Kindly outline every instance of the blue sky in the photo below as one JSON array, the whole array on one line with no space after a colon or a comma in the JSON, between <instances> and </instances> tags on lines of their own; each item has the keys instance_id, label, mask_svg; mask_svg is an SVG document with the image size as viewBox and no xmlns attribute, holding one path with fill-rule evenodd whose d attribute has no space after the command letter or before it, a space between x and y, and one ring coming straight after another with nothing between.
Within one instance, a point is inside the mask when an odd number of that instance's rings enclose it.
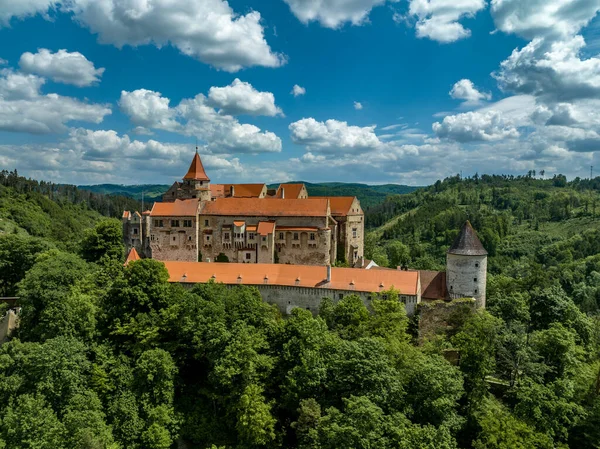
<instances>
[{"instance_id":1,"label":"blue sky","mask_svg":"<svg viewBox=\"0 0 600 449\"><path fill-rule=\"evenodd\" d=\"M203 0L1 0L0 15L0 166L40 179L80 184L103 183L169 183L183 174L192 157L196 139L212 182L337 181L423 185L460 172L523 174L531 170L585 177L593 163L600 169L600 55L599 0L330 0Z\"/></svg>"}]
</instances>

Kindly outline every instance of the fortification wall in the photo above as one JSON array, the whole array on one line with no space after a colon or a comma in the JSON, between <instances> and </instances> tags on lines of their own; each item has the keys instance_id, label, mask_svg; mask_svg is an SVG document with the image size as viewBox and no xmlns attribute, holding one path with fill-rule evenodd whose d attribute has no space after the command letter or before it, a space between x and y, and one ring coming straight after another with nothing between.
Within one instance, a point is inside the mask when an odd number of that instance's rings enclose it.
<instances>
[{"instance_id":1,"label":"fortification wall","mask_svg":"<svg viewBox=\"0 0 600 449\"><path fill-rule=\"evenodd\" d=\"M438 335L444 335L449 331L453 330L456 324L462 322L462 318L473 313L476 308L476 301L469 298L463 298L450 301L423 301L417 306L418 320L418 340L421 343Z\"/></svg>"},{"instance_id":2,"label":"fortification wall","mask_svg":"<svg viewBox=\"0 0 600 449\"><path fill-rule=\"evenodd\" d=\"M485 308L486 302L487 262L487 256L470 256L447 254L447 286L450 297L472 297L476 299L478 308Z\"/></svg>"}]
</instances>

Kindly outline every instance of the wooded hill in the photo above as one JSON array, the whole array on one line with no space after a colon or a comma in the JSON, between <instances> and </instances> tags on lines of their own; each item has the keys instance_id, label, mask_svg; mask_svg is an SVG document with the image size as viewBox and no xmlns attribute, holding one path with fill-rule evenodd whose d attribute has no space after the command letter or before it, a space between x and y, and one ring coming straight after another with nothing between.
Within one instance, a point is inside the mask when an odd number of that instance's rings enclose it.
<instances>
[{"instance_id":1,"label":"wooded hill","mask_svg":"<svg viewBox=\"0 0 600 449\"><path fill-rule=\"evenodd\" d=\"M55 249L63 235L50 233L57 242L26 236L19 224L18 233L0 234L0 286L20 296L21 323L16 338L0 346L0 448L100 448L167 449L181 447L209 449L327 449L350 448L397 449L553 449L557 448L590 449L600 447L600 248L596 213L598 185L594 182L484 176L471 179L451 178L408 195L391 197L369 217L378 224L369 235L369 251L391 263L442 267L445 249L466 218L471 219L491 253L487 312L460 307L447 318L451 325L423 345L416 345L415 322L409 320L395 293L375 294L369 310L352 294L337 303L325 300L318 316L297 308L288 318L264 302L255 288L205 284L190 290L169 282L163 263L144 259L124 267L121 225L117 220L99 221L74 244ZM81 228L98 215L82 203L61 203L39 194L75 220L84 217ZM29 204L28 194L9 186L12 196ZM447 361L448 352L460 354L458 366ZM90 217L70 211L88 210ZM34 200L34 211L45 210Z\"/></svg>"},{"instance_id":2,"label":"wooded hill","mask_svg":"<svg viewBox=\"0 0 600 449\"><path fill-rule=\"evenodd\" d=\"M295 181L291 183L304 183L308 189L309 196L357 196L361 202L362 207L366 209L384 202L389 194L403 194L412 192L418 189L418 187L391 184L372 186L364 184L336 183L309 183L301 181ZM155 201L160 201L163 194L169 189L169 185L126 185L102 184L103 185L80 186L79 188L93 192L111 195L118 195L127 196L135 199L141 202L142 196L142 192L144 192L144 198L148 205ZM267 188L277 188L280 184L272 184Z\"/></svg>"}]
</instances>

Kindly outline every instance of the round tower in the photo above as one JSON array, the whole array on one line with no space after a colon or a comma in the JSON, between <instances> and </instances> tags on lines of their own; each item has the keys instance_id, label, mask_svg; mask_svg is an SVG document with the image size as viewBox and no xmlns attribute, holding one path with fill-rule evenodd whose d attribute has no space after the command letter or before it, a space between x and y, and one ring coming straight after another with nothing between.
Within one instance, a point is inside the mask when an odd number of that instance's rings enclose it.
<instances>
[{"instance_id":1,"label":"round tower","mask_svg":"<svg viewBox=\"0 0 600 449\"><path fill-rule=\"evenodd\" d=\"M192 198L198 198L202 201L211 201L210 179L207 176L198 152L196 148L196 153L188 171L188 172L183 179L182 189Z\"/></svg>"},{"instance_id":2,"label":"round tower","mask_svg":"<svg viewBox=\"0 0 600 449\"><path fill-rule=\"evenodd\" d=\"M474 298L478 308L485 308L486 302L487 260L488 253L483 246L471 224L468 220L447 253L447 267L446 280L448 293L451 299L466 298Z\"/></svg>"}]
</instances>

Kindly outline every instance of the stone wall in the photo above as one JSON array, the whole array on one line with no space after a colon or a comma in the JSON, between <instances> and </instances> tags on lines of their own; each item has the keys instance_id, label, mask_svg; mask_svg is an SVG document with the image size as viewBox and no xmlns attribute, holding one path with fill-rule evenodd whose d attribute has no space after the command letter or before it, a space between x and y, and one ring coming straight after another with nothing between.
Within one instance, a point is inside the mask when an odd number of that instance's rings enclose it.
<instances>
[{"instance_id":1,"label":"stone wall","mask_svg":"<svg viewBox=\"0 0 600 449\"><path fill-rule=\"evenodd\" d=\"M248 217L208 216L200 215L199 220L200 251L204 262L208 259L213 262L220 253L227 256L230 262L242 263L256 260L260 263L274 263L276 250L279 263L287 263L303 265L326 265L331 263L330 255L332 242L331 229L326 229L328 219L324 217ZM257 226L260 221L276 221L275 235L259 236L256 231L252 232L247 231L247 226ZM235 245L233 221L244 221L246 225L246 231L242 243ZM314 231L316 239L311 242L310 237L311 231L295 231L279 230L277 226L292 227L314 227L319 229ZM224 240L223 232L230 232L230 243ZM246 259L246 253L256 253L250 259ZM298 233L299 240L294 240L294 232ZM254 234L254 238L250 240L250 234ZM284 238L280 239L282 232Z\"/></svg>"},{"instance_id":2,"label":"stone wall","mask_svg":"<svg viewBox=\"0 0 600 449\"><path fill-rule=\"evenodd\" d=\"M198 227L198 220L194 217L161 217L151 216L150 241L151 256L153 259L167 261L190 261L194 262L198 261L198 247L197 243ZM183 227L184 220L192 220L192 227ZM172 220L179 221L179 227L172 227ZM162 220L163 227L156 226L157 220Z\"/></svg>"},{"instance_id":3,"label":"stone wall","mask_svg":"<svg viewBox=\"0 0 600 449\"><path fill-rule=\"evenodd\" d=\"M4 343L9 339L13 331L17 328L18 324L18 320L17 313L11 308L4 316L0 321L0 344Z\"/></svg>"},{"instance_id":4,"label":"stone wall","mask_svg":"<svg viewBox=\"0 0 600 449\"><path fill-rule=\"evenodd\" d=\"M476 299L478 308L485 308L486 302L487 262L487 256L471 256L447 254L447 286L448 292L451 298L472 297Z\"/></svg>"},{"instance_id":5,"label":"stone wall","mask_svg":"<svg viewBox=\"0 0 600 449\"><path fill-rule=\"evenodd\" d=\"M462 322L462 318L471 314L476 310L476 303L474 299L466 298L449 301L423 301L417 306L418 320L418 337L420 344L438 335L444 335L453 329L457 324Z\"/></svg>"}]
</instances>

